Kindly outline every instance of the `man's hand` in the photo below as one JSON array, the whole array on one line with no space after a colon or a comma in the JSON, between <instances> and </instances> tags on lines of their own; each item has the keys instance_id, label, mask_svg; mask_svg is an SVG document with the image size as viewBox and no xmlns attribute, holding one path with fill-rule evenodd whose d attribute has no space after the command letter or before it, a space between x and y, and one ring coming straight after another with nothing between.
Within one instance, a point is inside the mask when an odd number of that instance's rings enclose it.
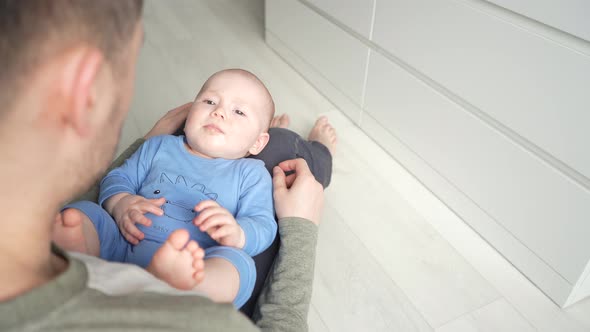
<instances>
[{"instance_id":1,"label":"man's hand","mask_svg":"<svg viewBox=\"0 0 590 332\"><path fill-rule=\"evenodd\" d=\"M162 118L158 120L154 126L143 138L147 139L154 136L170 134L174 134L182 125L186 119L190 110L192 106L193 102L189 102L167 112Z\"/></svg>"},{"instance_id":2,"label":"man's hand","mask_svg":"<svg viewBox=\"0 0 590 332\"><path fill-rule=\"evenodd\" d=\"M143 214L148 212L159 216L163 215L163 211L161 207L165 202L165 198L151 199L147 199L141 196L128 194L117 194L110 198L105 202L105 206L112 215L125 239L136 246L144 237L144 233L136 227L136 223L149 227L153 222ZM112 199L116 200L116 202L107 202Z\"/></svg>"},{"instance_id":3,"label":"man's hand","mask_svg":"<svg viewBox=\"0 0 590 332\"><path fill-rule=\"evenodd\" d=\"M316 181L307 164L304 159L295 159L282 162L273 168L273 194L276 214L279 219L287 217L299 217L307 219L319 226L319 223L323 206L324 197L322 185ZM284 174L288 171L295 171L288 176Z\"/></svg>"},{"instance_id":4,"label":"man's hand","mask_svg":"<svg viewBox=\"0 0 590 332\"><path fill-rule=\"evenodd\" d=\"M200 213L194 220L194 224L203 232L206 232L210 237L222 245L234 247L241 249L245 246L245 235L243 230L229 211L221 206L216 202L212 200L206 200L200 202L195 206L194 210Z\"/></svg>"}]
</instances>

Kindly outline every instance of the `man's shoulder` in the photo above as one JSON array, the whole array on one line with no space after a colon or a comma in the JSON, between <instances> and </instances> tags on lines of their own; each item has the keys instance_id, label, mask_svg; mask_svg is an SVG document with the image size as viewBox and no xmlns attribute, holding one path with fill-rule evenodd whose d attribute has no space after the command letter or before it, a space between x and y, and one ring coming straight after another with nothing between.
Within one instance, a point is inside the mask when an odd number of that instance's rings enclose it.
<instances>
[{"instance_id":1,"label":"man's shoulder","mask_svg":"<svg viewBox=\"0 0 590 332\"><path fill-rule=\"evenodd\" d=\"M94 257L78 254L72 254L72 262L79 262L85 265L88 272L88 280L87 287L82 294L68 304L68 308L64 308L65 312L77 312L75 320L81 317L91 323L99 325L108 321L121 326L136 326L150 328L159 327L163 330L192 330L196 327L209 329L242 328L247 329L253 325L247 318L235 310L231 304L225 304L215 303L205 296L192 292L180 291L172 288L143 269L133 265L107 262Z\"/></svg>"},{"instance_id":2,"label":"man's shoulder","mask_svg":"<svg viewBox=\"0 0 590 332\"><path fill-rule=\"evenodd\" d=\"M124 331L135 330L168 331L223 330L258 331L248 318L236 310L229 304L215 303L208 299L200 296L188 296L169 295L150 292L139 292L122 296L107 295L97 290L88 288L81 294L61 307L55 308L51 315L36 322L22 322L26 325L35 324L33 329L63 331L69 330L82 331Z\"/></svg>"},{"instance_id":3,"label":"man's shoulder","mask_svg":"<svg viewBox=\"0 0 590 332\"><path fill-rule=\"evenodd\" d=\"M214 303L210 299L192 292L184 292L176 290L136 266L106 262L99 259L81 254L65 253L55 247L53 251L69 262L68 268L56 280L18 298L13 306L0 306L1 330L92 331L117 331L140 330L165 331L214 330L230 330L251 331L256 330L250 321L229 304Z\"/></svg>"},{"instance_id":4,"label":"man's shoulder","mask_svg":"<svg viewBox=\"0 0 590 332\"><path fill-rule=\"evenodd\" d=\"M256 330L250 320L227 303L216 303L205 297L194 295L171 295L152 292L140 292L119 296L111 296L94 289L88 289L85 296L69 304L70 308L65 312L78 313L69 319L74 321L82 319L92 324L100 325L108 322L113 326L126 327L144 327L151 330L160 328L162 330L229 330L233 329L246 330Z\"/></svg>"}]
</instances>

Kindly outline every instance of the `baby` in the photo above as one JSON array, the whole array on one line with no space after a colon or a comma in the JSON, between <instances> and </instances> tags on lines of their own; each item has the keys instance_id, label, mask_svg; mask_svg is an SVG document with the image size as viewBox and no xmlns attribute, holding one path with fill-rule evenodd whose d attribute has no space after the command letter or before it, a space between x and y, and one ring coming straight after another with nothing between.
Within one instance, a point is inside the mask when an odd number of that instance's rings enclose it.
<instances>
[{"instance_id":1,"label":"baby","mask_svg":"<svg viewBox=\"0 0 590 332\"><path fill-rule=\"evenodd\" d=\"M157 277L180 289L195 289L220 302L232 301L239 309L251 295L256 277L256 270L251 257L263 251L273 242L277 229L273 211L271 178L262 161L244 157L260 153L269 140L268 128L274 114L274 101L264 85L255 75L241 69L230 69L215 73L204 83L193 104L185 125L185 136L156 136L146 141L135 154L120 167L110 172L101 182L99 203L104 209L91 202L77 202L66 206L81 211L84 238L74 250L97 255L107 260L133 263L143 267ZM72 249L71 241L65 248Z\"/></svg>"}]
</instances>

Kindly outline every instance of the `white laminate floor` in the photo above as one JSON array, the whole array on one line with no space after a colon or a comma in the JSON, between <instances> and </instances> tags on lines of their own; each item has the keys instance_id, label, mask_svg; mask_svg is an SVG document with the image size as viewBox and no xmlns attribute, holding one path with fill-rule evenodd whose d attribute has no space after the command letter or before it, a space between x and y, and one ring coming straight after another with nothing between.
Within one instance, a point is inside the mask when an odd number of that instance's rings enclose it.
<instances>
[{"instance_id":1,"label":"white laminate floor","mask_svg":"<svg viewBox=\"0 0 590 332\"><path fill-rule=\"evenodd\" d=\"M123 147L145 132L168 110L193 99L202 84L209 75L222 68L239 67L253 71L265 82L274 97L278 113L288 113L292 119L292 129L305 135L319 114L327 114L337 129L340 141L334 160L334 172L331 186L326 190L326 208L320 229L313 297L308 319L312 331L590 331L590 299L564 310L557 307L438 200L401 166L364 134L266 45L264 41L264 2L260 0L188 0L158 1L146 1L145 16L146 39L138 65L136 90L131 112L122 136Z\"/></svg>"}]
</instances>

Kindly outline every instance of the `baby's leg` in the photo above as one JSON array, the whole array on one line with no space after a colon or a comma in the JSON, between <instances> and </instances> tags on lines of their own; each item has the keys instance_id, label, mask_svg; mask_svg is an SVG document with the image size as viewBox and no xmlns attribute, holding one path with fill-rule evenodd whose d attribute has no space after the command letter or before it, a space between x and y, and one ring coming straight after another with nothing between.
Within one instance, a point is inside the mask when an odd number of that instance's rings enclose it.
<instances>
[{"instance_id":1,"label":"baby's leg","mask_svg":"<svg viewBox=\"0 0 590 332\"><path fill-rule=\"evenodd\" d=\"M316 122L309 135L307 140L303 138L296 133L280 125L288 125L288 121L273 119L277 126L269 129L270 139L266 147L256 156L250 158L259 159L265 162L265 165L272 176L272 168L281 162L289 159L302 158L306 161L314 177L326 188L329 184L331 180L332 168L332 156L335 151L337 141L337 137L334 129L330 124L326 117L320 117Z\"/></svg>"},{"instance_id":2,"label":"baby's leg","mask_svg":"<svg viewBox=\"0 0 590 332\"><path fill-rule=\"evenodd\" d=\"M106 260L118 262L123 262L128 248L129 244L120 233L115 221L107 212L94 202L86 201L79 201L67 205L58 216L55 223L52 236L55 243L63 249L85 253L91 255L100 257Z\"/></svg>"},{"instance_id":3,"label":"baby's leg","mask_svg":"<svg viewBox=\"0 0 590 332\"><path fill-rule=\"evenodd\" d=\"M204 275L204 252L195 241L189 239L189 232L183 229L179 229L171 233L167 240L164 243L155 253L150 263L146 268L150 273L174 287L179 289L186 290L192 289L203 281Z\"/></svg>"},{"instance_id":4,"label":"baby's leg","mask_svg":"<svg viewBox=\"0 0 590 332\"><path fill-rule=\"evenodd\" d=\"M205 277L202 283L196 286L195 290L202 292L215 302L226 303L232 302L237 296L240 284L239 274L235 266L227 260L222 258L210 258L205 261Z\"/></svg>"},{"instance_id":5,"label":"baby's leg","mask_svg":"<svg viewBox=\"0 0 590 332\"><path fill-rule=\"evenodd\" d=\"M227 247L211 247L203 251L194 240L189 240L189 235L186 230L182 229L173 232L164 244L157 251L146 269L155 276L176 288L186 290L192 289L203 293L216 302L233 302L237 308L241 307L251 296L256 278L256 270L252 258L242 251L238 249Z\"/></svg>"},{"instance_id":6,"label":"baby's leg","mask_svg":"<svg viewBox=\"0 0 590 332\"><path fill-rule=\"evenodd\" d=\"M290 123L290 117L286 114L282 114L272 118L270 125L270 128L288 128Z\"/></svg>"},{"instance_id":7,"label":"baby's leg","mask_svg":"<svg viewBox=\"0 0 590 332\"><path fill-rule=\"evenodd\" d=\"M241 308L248 300L251 296L256 282L256 269L253 259L242 250L230 247L220 246L216 246L205 249L205 279L195 289L206 294L213 300L217 302L232 302L236 308Z\"/></svg>"},{"instance_id":8,"label":"baby's leg","mask_svg":"<svg viewBox=\"0 0 590 332\"><path fill-rule=\"evenodd\" d=\"M318 142L323 144L329 150L331 155L334 155L337 143L337 136L335 130L331 125L327 117L321 115L316 121L313 127L308 136L308 140L312 142Z\"/></svg>"},{"instance_id":9,"label":"baby's leg","mask_svg":"<svg viewBox=\"0 0 590 332\"><path fill-rule=\"evenodd\" d=\"M57 215L54 226L51 240L64 250L84 253L93 256L99 256L100 250L98 235L90 218L79 210L71 208L63 211Z\"/></svg>"}]
</instances>

